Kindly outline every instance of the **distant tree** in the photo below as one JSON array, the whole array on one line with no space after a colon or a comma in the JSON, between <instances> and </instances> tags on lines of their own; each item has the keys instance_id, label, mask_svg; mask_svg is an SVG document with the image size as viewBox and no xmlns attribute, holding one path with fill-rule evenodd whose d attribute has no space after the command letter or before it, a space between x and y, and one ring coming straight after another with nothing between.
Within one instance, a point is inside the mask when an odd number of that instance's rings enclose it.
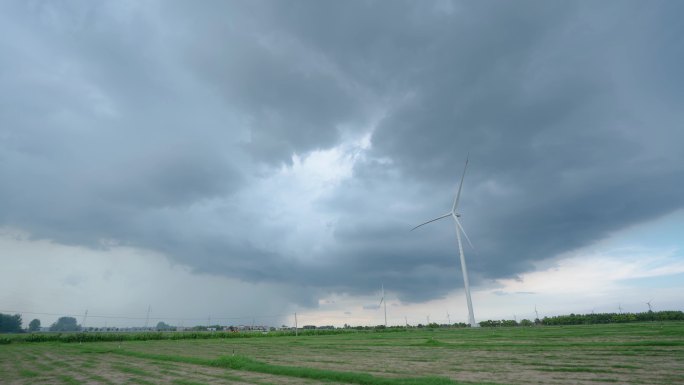
<instances>
[{"instance_id":1,"label":"distant tree","mask_svg":"<svg viewBox=\"0 0 684 385\"><path fill-rule=\"evenodd\" d=\"M63 331L67 332L72 331L80 331L81 327L77 323L76 318L72 317L60 317L57 322L53 323L50 327L50 331Z\"/></svg>"},{"instance_id":2,"label":"distant tree","mask_svg":"<svg viewBox=\"0 0 684 385\"><path fill-rule=\"evenodd\" d=\"M479 325L482 327L496 327L501 326L501 322L497 320L486 320L488 321L483 321L479 322Z\"/></svg>"},{"instance_id":3,"label":"distant tree","mask_svg":"<svg viewBox=\"0 0 684 385\"><path fill-rule=\"evenodd\" d=\"M40 330L41 324L40 320L36 319L33 319L29 324L28 332L36 332Z\"/></svg>"},{"instance_id":4,"label":"distant tree","mask_svg":"<svg viewBox=\"0 0 684 385\"><path fill-rule=\"evenodd\" d=\"M513 327L518 326L518 322L514 320L501 320L501 326L509 327Z\"/></svg>"},{"instance_id":5,"label":"distant tree","mask_svg":"<svg viewBox=\"0 0 684 385\"><path fill-rule=\"evenodd\" d=\"M522 326L526 327L533 326L534 324L533 322L527 319L524 319L520 321L519 325Z\"/></svg>"},{"instance_id":6,"label":"distant tree","mask_svg":"<svg viewBox=\"0 0 684 385\"><path fill-rule=\"evenodd\" d=\"M21 315L17 314L13 315L5 314L0 313L0 332L11 333L15 333L22 332L21 324L22 325Z\"/></svg>"},{"instance_id":7,"label":"distant tree","mask_svg":"<svg viewBox=\"0 0 684 385\"><path fill-rule=\"evenodd\" d=\"M156 329L159 331L164 331L171 330L172 328L171 326L162 321L161 321L156 325Z\"/></svg>"}]
</instances>

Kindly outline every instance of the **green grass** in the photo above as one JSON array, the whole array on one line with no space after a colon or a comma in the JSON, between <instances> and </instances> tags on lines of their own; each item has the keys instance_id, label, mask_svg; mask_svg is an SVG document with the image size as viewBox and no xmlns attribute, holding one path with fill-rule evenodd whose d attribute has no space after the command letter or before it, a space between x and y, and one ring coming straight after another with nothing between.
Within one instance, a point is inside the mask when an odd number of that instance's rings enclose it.
<instances>
[{"instance_id":1,"label":"green grass","mask_svg":"<svg viewBox=\"0 0 684 385\"><path fill-rule=\"evenodd\" d=\"M577 372L598 373L613 373L609 370L604 370L595 368L585 367L576 367L573 366L569 367L562 367L540 368L536 369L540 371L557 372Z\"/></svg>"},{"instance_id":2,"label":"green grass","mask_svg":"<svg viewBox=\"0 0 684 385\"><path fill-rule=\"evenodd\" d=\"M127 384L129 384L134 385L132 384L139 385L156 385L155 383L144 379L138 378L131 378L125 383Z\"/></svg>"},{"instance_id":3,"label":"green grass","mask_svg":"<svg viewBox=\"0 0 684 385\"><path fill-rule=\"evenodd\" d=\"M24 378L31 378L39 376L39 373L37 372L25 369L20 369L19 371L19 375Z\"/></svg>"},{"instance_id":4,"label":"green grass","mask_svg":"<svg viewBox=\"0 0 684 385\"><path fill-rule=\"evenodd\" d=\"M101 353L111 353L146 359L176 362L198 365L218 367L283 376L341 382L352 384L371 385L411 385L415 384L436 385L455 385L459 383L446 378L438 377L396 378L380 378L365 373L345 372L293 366L273 365L242 356L227 356L212 360L192 357L152 354L123 350L101 351Z\"/></svg>"},{"instance_id":5,"label":"green grass","mask_svg":"<svg viewBox=\"0 0 684 385\"><path fill-rule=\"evenodd\" d=\"M172 381L172 383L176 385L208 385L205 383L199 382L186 380L180 379L177 379Z\"/></svg>"},{"instance_id":6,"label":"green grass","mask_svg":"<svg viewBox=\"0 0 684 385\"><path fill-rule=\"evenodd\" d=\"M154 375L153 373L131 366L120 364L115 364L111 366L111 367L121 372L146 377L153 377Z\"/></svg>"},{"instance_id":7,"label":"green grass","mask_svg":"<svg viewBox=\"0 0 684 385\"><path fill-rule=\"evenodd\" d=\"M68 375L57 375L58 379L64 384L71 385L80 385L81 383L81 381L79 381L73 377Z\"/></svg>"},{"instance_id":8,"label":"green grass","mask_svg":"<svg viewBox=\"0 0 684 385\"><path fill-rule=\"evenodd\" d=\"M227 356L208 362L210 365L238 370L242 370L284 376L303 378L341 382L353 384L375 385L376 384L415 384L438 385L456 384L457 383L447 378L433 377L407 378L379 378L366 373L344 372L302 367L275 365L260 362L247 357L237 356Z\"/></svg>"},{"instance_id":9,"label":"green grass","mask_svg":"<svg viewBox=\"0 0 684 385\"><path fill-rule=\"evenodd\" d=\"M168 340L130 340L118 348L118 342L93 342L78 344L54 342L32 343L14 343L0 347L0 371L4 371L3 380L25 382L18 371L2 361L18 360L23 367L40 374L39 381L45 383L70 383L58 374L70 374L83 381L96 380L100 370L112 370L123 373L121 382L147 384L161 376L166 383L193 384L221 380L258 383L259 381L277 383L287 377L295 379L354 384L406 385L419 384L499 383L520 384L520 372L532 372L539 383L569 384L595 381L657 385L670 385L684 380L684 321L663 323L560 326L553 327L410 330L399 332L348 332L337 334L298 336L283 335L277 338L236 338ZM254 380L248 372L268 375L267 379ZM202 366L216 368L208 373L200 375ZM55 370L42 370L38 364Z\"/></svg>"}]
</instances>

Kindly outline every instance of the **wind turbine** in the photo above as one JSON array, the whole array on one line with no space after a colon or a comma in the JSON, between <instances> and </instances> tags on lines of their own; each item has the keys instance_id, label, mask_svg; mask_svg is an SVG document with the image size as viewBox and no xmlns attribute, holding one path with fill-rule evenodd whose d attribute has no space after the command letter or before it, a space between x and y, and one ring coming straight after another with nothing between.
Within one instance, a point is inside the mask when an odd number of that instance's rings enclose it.
<instances>
[{"instance_id":1,"label":"wind turbine","mask_svg":"<svg viewBox=\"0 0 684 385\"><path fill-rule=\"evenodd\" d=\"M384 304L384 321L385 329L387 326L387 322L386 305L384 288L384 284L381 285L381 289L382 297L381 295L380 305Z\"/></svg>"},{"instance_id":2,"label":"wind turbine","mask_svg":"<svg viewBox=\"0 0 684 385\"><path fill-rule=\"evenodd\" d=\"M457 193L454 200L451 211L441 216L425 222L424 222L410 230L412 231L424 225L450 216L454 219L456 227L456 233L460 255L460 259L462 270L468 309L469 313L469 323L471 327L477 327L475 320L470 292L467 270L461 238L461 232L470 246L470 247L474 249L470 240L463 228L458 218L462 215L456 212L460 198L464 178L468 163L468 157L467 157Z\"/></svg>"}]
</instances>

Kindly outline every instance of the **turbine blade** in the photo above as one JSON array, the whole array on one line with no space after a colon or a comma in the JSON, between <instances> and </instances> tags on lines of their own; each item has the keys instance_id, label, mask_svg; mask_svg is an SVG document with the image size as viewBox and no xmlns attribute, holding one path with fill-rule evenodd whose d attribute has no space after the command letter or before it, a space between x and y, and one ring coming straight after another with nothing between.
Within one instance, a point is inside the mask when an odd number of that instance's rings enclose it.
<instances>
[{"instance_id":1,"label":"turbine blade","mask_svg":"<svg viewBox=\"0 0 684 385\"><path fill-rule=\"evenodd\" d=\"M456 223L458 227L464 236L470 246L473 250L475 249L470 240L468 236L460 222L456 216L454 216Z\"/></svg>"},{"instance_id":2,"label":"turbine blade","mask_svg":"<svg viewBox=\"0 0 684 385\"><path fill-rule=\"evenodd\" d=\"M454 200L453 206L452 207L452 211L455 211L458 205L462 188L463 182L467 167L469 159L469 154L468 154L460 182L457 194Z\"/></svg>"},{"instance_id":3,"label":"turbine blade","mask_svg":"<svg viewBox=\"0 0 684 385\"><path fill-rule=\"evenodd\" d=\"M452 215L452 213L448 213L444 215L434 219L427 221L416 226L409 231L412 231L422 226L435 221L445 218Z\"/></svg>"}]
</instances>

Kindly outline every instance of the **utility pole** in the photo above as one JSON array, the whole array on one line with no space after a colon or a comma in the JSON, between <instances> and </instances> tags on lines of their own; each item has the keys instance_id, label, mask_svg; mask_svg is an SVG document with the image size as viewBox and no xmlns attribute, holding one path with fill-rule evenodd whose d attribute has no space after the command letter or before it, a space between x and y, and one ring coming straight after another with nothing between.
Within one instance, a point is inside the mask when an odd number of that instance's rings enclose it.
<instances>
[{"instance_id":1,"label":"utility pole","mask_svg":"<svg viewBox=\"0 0 684 385\"><path fill-rule=\"evenodd\" d=\"M295 321L295 335L298 336L298 329L297 318L297 314L295 311L294 315Z\"/></svg>"}]
</instances>

